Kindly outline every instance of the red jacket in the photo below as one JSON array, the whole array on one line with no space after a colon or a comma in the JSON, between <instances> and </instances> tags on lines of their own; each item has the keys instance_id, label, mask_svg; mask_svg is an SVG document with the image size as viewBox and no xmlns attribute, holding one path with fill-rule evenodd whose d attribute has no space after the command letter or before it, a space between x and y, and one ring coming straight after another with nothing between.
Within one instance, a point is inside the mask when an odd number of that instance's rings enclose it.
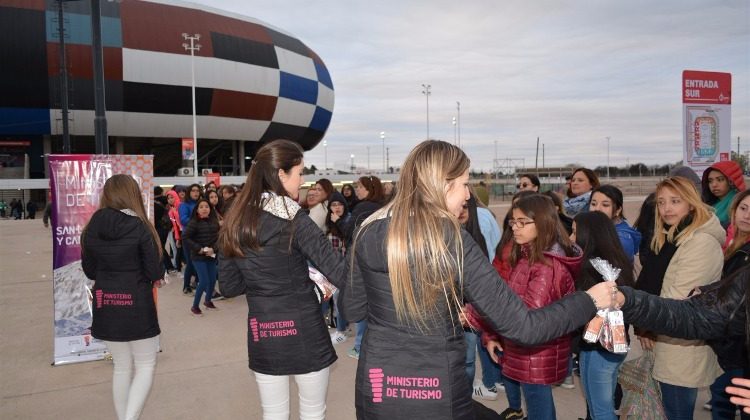
<instances>
[{"instance_id":1,"label":"red jacket","mask_svg":"<svg viewBox=\"0 0 750 420\"><path fill-rule=\"evenodd\" d=\"M512 290L518 294L529 308L540 308L550 304L575 291L574 280L578 273L582 262L580 249L576 257L566 257L558 245L543 254L547 259L546 263L539 262L531 265L525 256L516 264L507 281ZM490 340L500 340L504 350L502 359L503 375L520 382L534 384L555 384L564 380L568 372L568 361L571 351L570 345L571 335L565 335L540 346L525 347L498 336L492 331L484 329L483 344ZM469 314L468 318L472 321L473 315Z\"/></svg>"}]
</instances>

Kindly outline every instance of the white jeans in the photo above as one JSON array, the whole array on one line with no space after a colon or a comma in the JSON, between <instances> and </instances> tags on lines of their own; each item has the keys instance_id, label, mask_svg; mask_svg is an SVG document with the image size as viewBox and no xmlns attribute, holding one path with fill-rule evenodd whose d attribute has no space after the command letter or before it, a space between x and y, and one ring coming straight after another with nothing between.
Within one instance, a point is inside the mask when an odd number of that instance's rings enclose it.
<instances>
[{"instance_id":1,"label":"white jeans","mask_svg":"<svg viewBox=\"0 0 750 420\"><path fill-rule=\"evenodd\" d=\"M114 365L113 374L113 398L116 412L119 420L129 420L138 419L150 391L154 374L157 354L159 349L159 336L151 338L126 342L120 342L104 341L112 356ZM133 376L133 367L135 371Z\"/></svg>"},{"instance_id":2,"label":"white jeans","mask_svg":"<svg viewBox=\"0 0 750 420\"><path fill-rule=\"evenodd\" d=\"M329 377L329 368L327 367L319 371L298 375L293 375L299 391L299 400L300 420L321 420L325 419L327 393ZM290 415L289 400L289 375L270 375L254 372L260 393L261 404L263 411L263 420L288 420Z\"/></svg>"}]
</instances>

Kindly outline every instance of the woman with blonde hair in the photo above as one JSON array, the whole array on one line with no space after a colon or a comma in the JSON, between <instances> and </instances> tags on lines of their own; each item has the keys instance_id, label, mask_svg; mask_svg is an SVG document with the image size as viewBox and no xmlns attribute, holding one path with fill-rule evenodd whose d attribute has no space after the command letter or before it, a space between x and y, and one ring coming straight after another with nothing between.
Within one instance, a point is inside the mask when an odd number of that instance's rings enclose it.
<instances>
[{"instance_id":1,"label":"woman with blonde hair","mask_svg":"<svg viewBox=\"0 0 750 420\"><path fill-rule=\"evenodd\" d=\"M81 235L82 253L82 267L87 277L94 280L92 310L93 320L91 330L92 336L105 342L113 358L113 396L116 413L119 419L137 419L140 415L151 388L159 345L160 331L152 287L161 287L164 270L160 260L162 251L158 233L147 217L139 186L131 176L119 174L111 177L105 182L99 208L93 215Z\"/></svg>"},{"instance_id":2,"label":"woman with blonde hair","mask_svg":"<svg viewBox=\"0 0 750 420\"><path fill-rule=\"evenodd\" d=\"M592 318L597 308L607 307L612 303L613 288L602 283L586 292L576 292L542 309L529 310L515 293L501 280L483 252L466 231L461 230L458 219L468 195L469 159L460 148L443 141L427 140L415 147L405 161L400 174L400 182L407 187L398 189L392 201L367 219L355 237L351 254L351 277L343 291L345 317L354 321L367 318L369 327L365 335L358 366L355 391L357 419L474 419L471 391L464 369L466 349L460 315L464 301L471 303L496 331L514 341L529 345L543 343L572 331Z\"/></svg>"},{"instance_id":3,"label":"woman with blonde hair","mask_svg":"<svg viewBox=\"0 0 750 420\"><path fill-rule=\"evenodd\" d=\"M654 235L651 241L651 250L656 254L647 260L636 283L636 288L667 298L686 299L694 288L714 282L721 277L723 258L721 247L725 240L725 233L718 219L701 199L692 183L683 177L670 177L657 184ZM688 341L636 330L643 349L654 351L655 358L653 375L660 385L663 403L668 419L692 418L698 388L711 385L721 372L714 353L703 341Z\"/></svg>"}]
</instances>

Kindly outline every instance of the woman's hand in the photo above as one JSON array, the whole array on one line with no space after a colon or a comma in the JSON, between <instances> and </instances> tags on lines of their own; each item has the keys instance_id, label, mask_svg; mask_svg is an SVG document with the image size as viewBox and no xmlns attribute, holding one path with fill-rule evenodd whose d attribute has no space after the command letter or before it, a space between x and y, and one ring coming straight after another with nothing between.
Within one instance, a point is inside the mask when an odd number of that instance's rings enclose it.
<instances>
[{"instance_id":1,"label":"woman's hand","mask_svg":"<svg viewBox=\"0 0 750 420\"><path fill-rule=\"evenodd\" d=\"M643 336L638 336L638 338L642 348L645 350L653 350L655 345L655 341L651 338Z\"/></svg>"},{"instance_id":2,"label":"woman's hand","mask_svg":"<svg viewBox=\"0 0 750 420\"><path fill-rule=\"evenodd\" d=\"M489 340L486 345L486 348L491 358L496 364L500 364L497 352L502 352L503 350L501 345L499 341L493 340Z\"/></svg>"},{"instance_id":3,"label":"woman's hand","mask_svg":"<svg viewBox=\"0 0 750 420\"><path fill-rule=\"evenodd\" d=\"M161 288L165 284L165 280L161 279L160 279L153 282L153 286L157 288Z\"/></svg>"},{"instance_id":4,"label":"woman's hand","mask_svg":"<svg viewBox=\"0 0 750 420\"><path fill-rule=\"evenodd\" d=\"M743 407L742 409L746 414L750 414L750 379L741 378L737 377L732 379L731 381L734 386L730 386L726 388L726 392L731 395L734 395L729 399L732 403Z\"/></svg>"},{"instance_id":5,"label":"woman's hand","mask_svg":"<svg viewBox=\"0 0 750 420\"><path fill-rule=\"evenodd\" d=\"M593 300L597 309L616 308L619 292L615 283L613 282L605 281L597 284L586 291ZM624 304L624 295L622 300Z\"/></svg>"},{"instance_id":6,"label":"woman's hand","mask_svg":"<svg viewBox=\"0 0 750 420\"><path fill-rule=\"evenodd\" d=\"M333 223L335 223L340 219L340 215L336 214L335 212L331 212L331 214L330 218Z\"/></svg>"}]
</instances>

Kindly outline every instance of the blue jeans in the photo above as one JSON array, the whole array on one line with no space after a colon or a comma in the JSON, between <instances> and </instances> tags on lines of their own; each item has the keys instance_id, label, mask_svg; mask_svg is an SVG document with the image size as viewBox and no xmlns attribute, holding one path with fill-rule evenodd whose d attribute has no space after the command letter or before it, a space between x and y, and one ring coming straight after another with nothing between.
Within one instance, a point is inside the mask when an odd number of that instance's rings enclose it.
<instances>
[{"instance_id":1,"label":"blue jeans","mask_svg":"<svg viewBox=\"0 0 750 420\"><path fill-rule=\"evenodd\" d=\"M737 406L729 401L729 395L725 392L725 388L731 385L730 378L738 377L742 377L743 373L743 369L740 368L736 369L730 369L716 379L714 383L710 386L712 411L712 420L719 420L734 419Z\"/></svg>"},{"instance_id":2,"label":"blue jeans","mask_svg":"<svg viewBox=\"0 0 750 420\"><path fill-rule=\"evenodd\" d=\"M527 407L527 416L528 420L556 420L556 415L551 385L527 384L516 381L506 377L503 377L504 384L509 405L509 407L518 410L522 410L521 393L523 389L523 394Z\"/></svg>"},{"instance_id":3,"label":"blue jeans","mask_svg":"<svg viewBox=\"0 0 750 420\"><path fill-rule=\"evenodd\" d=\"M364 319L356 323L356 334L354 348L358 353L361 348L362 339L367 328L367 321L368 320Z\"/></svg>"},{"instance_id":4,"label":"blue jeans","mask_svg":"<svg viewBox=\"0 0 750 420\"><path fill-rule=\"evenodd\" d=\"M691 388L668 384L662 382L658 382L662 393L662 401L666 415L668 420L692 420L693 418L695 404L697 396L697 388Z\"/></svg>"},{"instance_id":5,"label":"blue jeans","mask_svg":"<svg viewBox=\"0 0 750 420\"><path fill-rule=\"evenodd\" d=\"M605 350L582 350L579 355L580 375L586 401L592 420L615 420L619 418L615 413L614 396L619 369L627 354L619 354L611 353Z\"/></svg>"},{"instance_id":6,"label":"blue jeans","mask_svg":"<svg viewBox=\"0 0 750 420\"><path fill-rule=\"evenodd\" d=\"M182 252L183 250L183 257L185 265L184 274L183 272L184 277L183 290L190 287L190 280L192 276L196 275L195 268L192 263L191 255L190 251L183 242Z\"/></svg>"},{"instance_id":7,"label":"blue jeans","mask_svg":"<svg viewBox=\"0 0 750 420\"><path fill-rule=\"evenodd\" d=\"M502 383L502 370L500 366L494 362L493 362L487 349L482 345L480 340L477 344L477 349L479 354L479 358L481 363L482 377L481 379L484 386L490 388L497 383Z\"/></svg>"},{"instance_id":8,"label":"blue jeans","mask_svg":"<svg viewBox=\"0 0 750 420\"><path fill-rule=\"evenodd\" d=\"M478 337L476 333L469 331L465 330L464 335L466 346L465 369L468 379L470 387L473 391L473 383L475 375L476 368L475 366L476 362L477 344Z\"/></svg>"},{"instance_id":9,"label":"blue jeans","mask_svg":"<svg viewBox=\"0 0 750 420\"><path fill-rule=\"evenodd\" d=\"M217 276L217 265L216 261L212 259L213 260L193 260L192 262L198 277L198 285L195 294L193 305L194 307L198 307L203 293L205 292L206 295L205 302L211 302Z\"/></svg>"}]
</instances>

